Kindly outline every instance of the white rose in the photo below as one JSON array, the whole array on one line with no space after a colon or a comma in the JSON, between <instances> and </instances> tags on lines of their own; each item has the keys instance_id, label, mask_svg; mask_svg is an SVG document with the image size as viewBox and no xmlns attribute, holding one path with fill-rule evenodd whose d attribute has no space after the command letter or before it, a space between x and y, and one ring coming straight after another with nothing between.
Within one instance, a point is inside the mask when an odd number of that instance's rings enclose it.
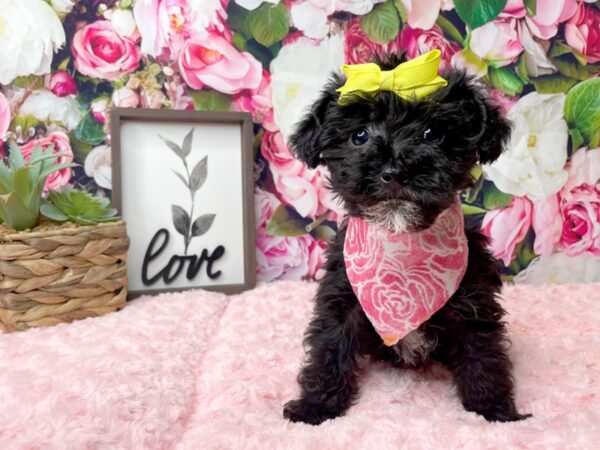
<instances>
[{"instance_id":1,"label":"white rose","mask_svg":"<svg viewBox=\"0 0 600 450\"><path fill-rule=\"evenodd\" d=\"M58 14L58 15L62 17L71 12L77 0L51 0L50 3L52 7Z\"/></svg>"},{"instance_id":2,"label":"white rose","mask_svg":"<svg viewBox=\"0 0 600 450\"><path fill-rule=\"evenodd\" d=\"M339 34L330 38L324 39L317 45L301 40L295 42L283 47L271 64L272 101L274 112L275 123L286 138L290 137L296 123L307 112L309 107L317 100L332 71L338 71L344 60L342 38Z\"/></svg>"},{"instance_id":3,"label":"white rose","mask_svg":"<svg viewBox=\"0 0 600 450\"><path fill-rule=\"evenodd\" d=\"M112 102L115 107L128 108L134 108L138 106L140 100L138 94L133 90L127 87L122 87L122 88L115 90L112 95Z\"/></svg>"},{"instance_id":4,"label":"white rose","mask_svg":"<svg viewBox=\"0 0 600 450\"><path fill-rule=\"evenodd\" d=\"M600 282L600 258L590 253L583 253L574 257L570 257L563 253L556 253L546 258L542 257L538 257L533 260L525 270L516 275L514 281L518 283L533 284L537 285L542 284L562 284L585 283Z\"/></svg>"},{"instance_id":5,"label":"white rose","mask_svg":"<svg viewBox=\"0 0 600 450\"><path fill-rule=\"evenodd\" d=\"M236 3L244 8L248 10L253 10L259 7L263 2L266 3L270 3L274 5L278 4L281 0L235 0L235 4Z\"/></svg>"},{"instance_id":6,"label":"white rose","mask_svg":"<svg viewBox=\"0 0 600 450\"><path fill-rule=\"evenodd\" d=\"M559 191L568 178L565 168L567 157L568 128L563 116L565 94L542 94L531 92L520 99L509 111L507 117L514 122L514 127L507 150L493 164L483 166L484 173L501 191L518 196L527 196L533 200L540 200Z\"/></svg>"},{"instance_id":7,"label":"white rose","mask_svg":"<svg viewBox=\"0 0 600 450\"><path fill-rule=\"evenodd\" d=\"M42 75L50 72L50 68L54 52L65 44L65 34L61 23L55 11L46 3L42 0L2 0L0 12L0 84L9 84L15 77L30 75Z\"/></svg>"},{"instance_id":8,"label":"white rose","mask_svg":"<svg viewBox=\"0 0 600 450\"><path fill-rule=\"evenodd\" d=\"M521 22L518 26L521 43L524 49L524 54L525 66L528 74L534 77L550 74L556 72L556 68L546 56L547 50L538 42L534 39L528 27L525 22Z\"/></svg>"},{"instance_id":9,"label":"white rose","mask_svg":"<svg viewBox=\"0 0 600 450\"><path fill-rule=\"evenodd\" d=\"M306 36L313 39L321 39L328 34L330 27L328 20L328 12L308 0L306 2L294 4L290 9L290 13L292 24Z\"/></svg>"},{"instance_id":10,"label":"white rose","mask_svg":"<svg viewBox=\"0 0 600 450\"><path fill-rule=\"evenodd\" d=\"M93 178L97 185L106 189L112 189L111 153L110 147L106 145L101 145L92 149L87 156L84 165L84 169L87 176Z\"/></svg>"},{"instance_id":11,"label":"white rose","mask_svg":"<svg viewBox=\"0 0 600 450\"><path fill-rule=\"evenodd\" d=\"M69 130L74 129L80 121L83 115L78 103L73 96L58 97L50 91L45 89L40 89L32 92L21 106L19 110L19 114L34 116L41 121L48 122L60 122Z\"/></svg>"},{"instance_id":12,"label":"white rose","mask_svg":"<svg viewBox=\"0 0 600 450\"><path fill-rule=\"evenodd\" d=\"M335 0L335 11L346 11L356 15L364 15L370 12L373 8L375 4L383 2L385 0Z\"/></svg>"},{"instance_id":13,"label":"white rose","mask_svg":"<svg viewBox=\"0 0 600 450\"><path fill-rule=\"evenodd\" d=\"M128 10L120 9L115 9L112 13L110 20L116 30L121 36L125 37L129 37L135 32L136 28L136 24L133 15L132 11Z\"/></svg>"}]
</instances>

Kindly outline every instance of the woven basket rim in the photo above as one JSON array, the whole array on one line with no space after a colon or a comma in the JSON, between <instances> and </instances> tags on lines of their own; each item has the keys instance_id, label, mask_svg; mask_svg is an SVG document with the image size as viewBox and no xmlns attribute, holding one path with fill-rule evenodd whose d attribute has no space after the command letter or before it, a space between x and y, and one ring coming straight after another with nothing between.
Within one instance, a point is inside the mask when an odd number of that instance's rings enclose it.
<instances>
[{"instance_id":1,"label":"woven basket rim","mask_svg":"<svg viewBox=\"0 0 600 450\"><path fill-rule=\"evenodd\" d=\"M121 219L118 220L91 225L83 225L73 224L73 226L61 228L55 228L38 231L24 230L26 231L18 231L14 233L4 233L0 232L0 243L3 243L19 241L26 239L48 237L46 236L69 235L73 235L81 233L81 232L95 228L103 228L124 226L125 222Z\"/></svg>"}]
</instances>

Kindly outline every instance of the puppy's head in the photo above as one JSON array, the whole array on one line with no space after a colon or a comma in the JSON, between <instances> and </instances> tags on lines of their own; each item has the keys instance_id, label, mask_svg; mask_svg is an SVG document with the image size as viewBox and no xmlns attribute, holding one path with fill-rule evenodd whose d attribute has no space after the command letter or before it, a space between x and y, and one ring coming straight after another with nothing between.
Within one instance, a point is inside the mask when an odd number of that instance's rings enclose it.
<instances>
[{"instance_id":1,"label":"puppy's head","mask_svg":"<svg viewBox=\"0 0 600 450\"><path fill-rule=\"evenodd\" d=\"M358 215L394 231L418 231L430 226L440 212L452 204L458 191L472 185L471 170L477 162L488 163L498 158L510 134L510 124L502 118L498 107L493 104L482 90L462 71L453 69L443 75L449 84L421 101L406 101L391 92L380 92L370 100L359 99L345 106L338 105L336 89L344 84L345 80L341 75L334 74L322 94L302 121L298 124L290 142L296 156L312 168L322 164L329 169L331 188L344 202L350 215Z\"/></svg>"}]
</instances>

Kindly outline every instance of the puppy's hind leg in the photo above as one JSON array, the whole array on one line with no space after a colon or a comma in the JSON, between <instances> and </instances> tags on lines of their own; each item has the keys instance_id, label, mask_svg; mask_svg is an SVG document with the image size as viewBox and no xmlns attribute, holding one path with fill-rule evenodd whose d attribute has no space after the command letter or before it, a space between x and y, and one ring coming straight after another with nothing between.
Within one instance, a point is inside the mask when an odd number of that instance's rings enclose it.
<instances>
[{"instance_id":1,"label":"puppy's hind leg","mask_svg":"<svg viewBox=\"0 0 600 450\"><path fill-rule=\"evenodd\" d=\"M355 314L352 310L336 316L332 311L327 312L318 310L317 314L309 326L304 343L308 348L307 361L298 377L301 390L300 398L289 402L284 407L284 417L294 422L303 422L315 425L319 424L326 420L341 416L350 407L358 392L357 382L359 347L359 342L351 315Z\"/></svg>"}]
</instances>

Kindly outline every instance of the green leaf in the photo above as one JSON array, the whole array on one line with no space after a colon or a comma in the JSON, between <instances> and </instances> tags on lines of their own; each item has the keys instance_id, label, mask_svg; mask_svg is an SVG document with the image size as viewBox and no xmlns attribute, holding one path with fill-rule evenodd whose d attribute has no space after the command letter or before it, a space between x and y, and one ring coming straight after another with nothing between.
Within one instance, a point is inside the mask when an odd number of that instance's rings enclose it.
<instances>
[{"instance_id":1,"label":"green leaf","mask_svg":"<svg viewBox=\"0 0 600 450\"><path fill-rule=\"evenodd\" d=\"M584 139L580 131L576 128L570 128L568 132L571 137L573 150L575 151L580 148L583 144L584 143Z\"/></svg>"},{"instance_id":2,"label":"green leaf","mask_svg":"<svg viewBox=\"0 0 600 450\"><path fill-rule=\"evenodd\" d=\"M465 199L466 203L470 203L471 204L475 202L483 186L484 182L484 178L482 174L481 166L477 165L474 169L471 174L476 181L474 186L466 190L465 195L466 193ZM478 171L475 170L477 167Z\"/></svg>"},{"instance_id":3,"label":"green leaf","mask_svg":"<svg viewBox=\"0 0 600 450\"><path fill-rule=\"evenodd\" d=\"M245 51L246 49L246 43L247 39L241 33L235 32L234 31L232 40L235 48L240 51Z\"/></svg>"},{"instance_id":4,"label":"green leaf","mask_svg":"<svg viewBox=\"0 0 600 450\"><path fill-rule=\"evenodd\" d=\"M26 166L18 169L13 172L13 190L20 198L24 205L29 206L35 183L36 182L32 183L30 179L31 166Z\"/></svg>"},{"instance_id":5,"label":"green leaf","mask_svg":"<svg viewBox=\"0 0 600 450\"><path fill-rule=\"evenodd\" d=\"M229 2L229 5L227 9L227 25L234 31L239 33L247 39L251 36L251 32L249 27L248 20L249 11L241 6L234 2Z\"/></svg>"},{"instance_id":6,"label":"green leaf","mask_svg":"<svg viewBox=\"0 0 600 450\"><path fill-rule=\"evenodd\" d=\"M408 12L402 0L393 0L393 3L399 15L401 23L407 22Z\"/></svg>"},{"instance_id":7,"label":"green leaf","mask_svg":"<svg viewBox=\"0 0 600 450\"><path fill-rule=\"evenodd\" d=\"M591 146L598 144L600 124L600 78L593 78L579 83L569 90L566 97L565 104L565 118L570 128L577 129L581 134L585 143Z\"/></svg>"},{"instance_id":8,"label":"green leaf","mask_svg":"<svg viewBox=\"0 0 600 450\"><path fill-rule=\"evenodd\" d=\"M22 201L16 193L13 192L8 194L0 195L0 216L5 223L10 227L16 230L23 230L31 228L36 225L39 211L37 207L33 208L27 207Z\"/></svg>"},{"instance_id":9,"label":"green leaf","mask_svg":"<svg viewBox=\"0 0 600 450\"><path fill-rule=\"evenodd\" d=\"M562 93L568 91L578 81L556 74L551 75L547 75L536 78L532 78L531 80L537 92L541 94L547 94Z\"/></svg>"},{"instance_id":10,"label":"green leaf","mask_svg":"<svg viewBox=\"0 0 600 450\"><path fill-rule=\"evenodd\" d=\"M512 201L514 197L512 195L501 192L494 184L490 183L484 188L483 203L484 207L488 210L494 210L503 208L509 205Z\"/></svg>"},{"instance_id":11,"label":"green leaf","mask_svg":"<svg viewBox=\"0 0 600 450\"><path fill-rule=\"evenodd\" d=\"M9 161L11 165L14 169L18 169L19 168L24 167L25 163L22 153L21 149L17 146L13 144L10 148L9 153Z\"/></svg>"},{"instance_id":12,"label":"green leaf","mask_svg":"<svg viewBox=\"0 0 600 450\"><path fill-rule=\"evenodd\" d=\"M468 215L473 215L484 214L487 212L486 210L476 206L472 205L462 204L462 208L463 214Z\"/></svg>"},{"instance_id":13,"label":"green leaf","mask_svg":"<svg viewBox=\"0 0 600 450\"><path fill-rule=\"evenodd\" d=\"M311 232L314 237L318 240L329 241L335 237L336 233L334 229L329 226L325 224L322 224L317 227Z\"/></svg>"},{"instance_id":14,"label":"green leaf","mask_svg":"<svg viewBox=\"0 0 600 450\"><path fill-rule=\"evenodd\" d=\"M76 139L93 146L99 145L105 140L105 136L102 125L94 119L90 112L84 116L77 126L74 131L74 135Z\"/></svg>"},{"instance_id":15,"label":"green leaf","mask_svg":"<svg viewBox=\"0 0 600 450\"><path fill-rule=\"evenodd\" d=\"M452 22L440 14L436 20L437 25L441 28L447 38L458 43L462 46L464 46L464 37Z\"/></svg>"},{"instance_id":16,"label":"green leaf","mask_svg":"<svg viewBox=\"0 0 600 450\"><path fill-rule=\"evenodd\" d=\"M20 76L15 78L11 83L11 85L16 86L22 88L34 90L35 89L42 89L44 86L44 80L43 76L30 75L28 76Z\"/></svg>"},{"instance_id":17,"label":"green leaf","mask_svg":"<svg viewBox=\"0 0 600 450\"><path fill-rule=\"evenodd\" d=\"M518 63L515 68L516 73L525 84L529 83L530 81L529 75L527 71L525 56L524 52L519 59Z\"/></svg>"},{"instance_id":18,"label":"green leaf","mask_svg":"<svg viewBox=\"0 0 600 450\"><path fill-rule=\"evenodd\" d=\"M362 17L360 21L361 28L368 38L374 42L384 44L396 38L400 30L401 26L399 15L391 0L387 0L385 3L381 3L375 6L372 11Z\"/></svg>"},{"instance_id":19,"label":"green leaf","mask_svg":"<svg viewBox=\"0 0 600 450\"><path fill-rule=\"evenodd\" d=\"M488 72L492 85L509 95L514 96L521 93L524 85L520 78L509 68L496 68L490 67Z\"/></svg>"},{"instance_id":20,"label":"green leaf","mask_svg":"<svg viewBox=\"0 0 600 450\"><path fill-rule=\"evenodd\" d=\"M212 90L188 90L189 94L192 98L196 111L228 111L231 106L231 98L225 94Z\"/></svg>"},{"instance_id":21,"label":"green leaf","mask_svg":"<svg viewBox=\"0 0 600 450\"><path fill-rule=\"evenodd\" d=\"M307 233L305 227L311 220L304 219L296 212L285 207L282 203L274 212L267 225L267 233L276 236L300 236Z\"/></svg>"},{"instance_id":22,"label":"green leaf","mask_svg":"<svg viewBox=\"0 0 600 450\"><path fill-rule=\"evenodd\" d=\"M50 219L59 222L63 222L68 220L68 216L62 212L57 208L53 205L48 202L45 202L41 205L40 210L41 214Z\"/></svg>"},{"instance_id":23,"label":"green leaf","mask_svg":"<svg viewBox=\"0 0 600 450\"><path fill-rule=\"evenodd\" d=\"M526 9L527 14L532 17L536 15L537 7L537 0L524 0L524 5Z\"/></svg>"},{"instance_id":24,"label":"green leaf","mask_svg":"<svg viewBox=\"0 0 600 450\"><path fill-rule=\"evenodd\" d=\"M269 47L277 42L282 40L287 36L289 29L289 21L287 9L282 2L274 6L268 3L264 3L260 6L248 14L248 26L251 34L257 42L267 47Z\"/></svg>"},{"instance_id":25,"label":"green leaf","mask_svg":"<svg viewBox=\"0 0 600 450\"><path fill-rule=\"evenodd\" d=\"M596 71L600 68L600 66L591 64L583 65L577 61L575 57L571 54L567 54L559 57L551 58L551 61L562 75L581 81L588 79Z\"/></svg>"},{"instance_id":26,"label":"green leaf","mask_svg":"<svg viewBox=\"0 0 600 450\"><path fill-rule=\"evenodd\" d=\"M455 0L454 3L456 11L461 19L472 29L479 27L491 21L498 16L505 6L508 0Z\"/></svg>"}]
</instances>

